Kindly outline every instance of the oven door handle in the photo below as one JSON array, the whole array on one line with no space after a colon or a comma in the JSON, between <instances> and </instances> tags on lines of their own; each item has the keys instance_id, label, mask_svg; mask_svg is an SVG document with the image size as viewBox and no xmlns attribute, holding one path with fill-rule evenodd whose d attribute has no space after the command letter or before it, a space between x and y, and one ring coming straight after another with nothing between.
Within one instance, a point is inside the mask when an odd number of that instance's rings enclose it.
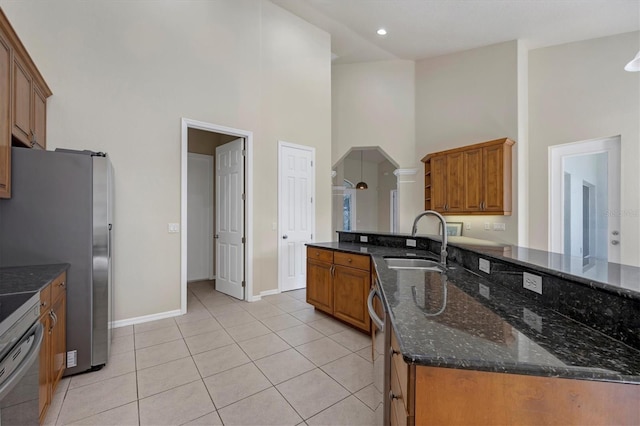
<instances>
[{"instance_id":1,"label":"oven door handle","mask_svg":"<svg viewBox=\"0 0 640 426\"><path fill-rule=\"evenodd\" d=\"M384 327L384 323L377 315L373 306L373 299L377 294L380 299L380 296L375 286L373 286L370 291L367 301L367 305L370 318L376 327L383 333Z\"/></svg>"},{"instance_id":2,"label":"oven door handle","mask_svg":"<svg viewBox=\"0 0 640 426\"><path fill-rule=\"evenodd\" d=\"M5 397L22 378L27 374L28 370L39 355L41 345L43 338L43 328L40 322L37 322L29 331L16 347L22 345L24 341L34 336L34 341L30 348L28 353L22 360L19 365L0 385L0 401L4 399ZM11 356L13 352L12 350L7 356Z\"/></svg>"}]
</instances>

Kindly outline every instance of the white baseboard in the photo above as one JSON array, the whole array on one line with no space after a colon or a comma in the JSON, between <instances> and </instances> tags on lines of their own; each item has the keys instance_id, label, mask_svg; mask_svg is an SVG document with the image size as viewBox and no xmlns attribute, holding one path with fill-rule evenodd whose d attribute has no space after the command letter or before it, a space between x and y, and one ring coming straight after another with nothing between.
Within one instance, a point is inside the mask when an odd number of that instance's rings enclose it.
<instances>
[{"instance_id":1,"label":"white baseboard","mask_svg":"<svg viewBox=\"0 0 640 426\"><path fill-rule=\"evenodd\" d=\"M278 294L281 292L277 289L273 289L271 290L263 291L259 294L261 295L254 296L250 296L248 299L249 303L250 302L260 301L262 297L272 295Z\"/></svg>"},{"instance_id":2,"label":"white baseboard","mask_svg":"<svg viewBox=\"0 0 640 426\"><path fill-rule=\"evenodd\" d=\"M131 325L140 324L152 321L173 317L183 315L180 309L175 310L163 312L155 314L148 315L137 317L121 320L114 321L110 324L112 328L116 328L123 327Z\"/></svg>"}]
</instances>

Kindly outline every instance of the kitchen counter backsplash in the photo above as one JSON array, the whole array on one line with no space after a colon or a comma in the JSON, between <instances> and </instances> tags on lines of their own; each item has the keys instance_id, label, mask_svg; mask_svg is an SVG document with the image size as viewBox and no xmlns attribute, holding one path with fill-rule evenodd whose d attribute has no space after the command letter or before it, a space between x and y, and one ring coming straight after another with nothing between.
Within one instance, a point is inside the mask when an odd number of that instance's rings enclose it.
<instances>
[{"instance_id":1,"label":"kitchen counter backsplash","mask_svg":"<svg viewBox=\"0 0 640 426\"><path fill-rule=\"evenodd\" d=\"M512 262L486 252L481 253L454 245L448 245L448 260L456 263L486 279L499 284L523 296L534 300L572 319L604 333L636 349L640 349L640 293L610 285L592 282L559 272L553 273L547 269L534 264L523 264L523 262ZM348 232L338 231L339 242L350 242L359 244L398 248L406 248L407 235ZM439 253L441 244L438 237L415 236L416 249ZM542 277L542 295L525 288L522 284L524 271ZM479 258L490 260L490 275L479 270ZM368 241L364 243L360 241L360 236L366 236Z\"/></svg>"}]
</instances>

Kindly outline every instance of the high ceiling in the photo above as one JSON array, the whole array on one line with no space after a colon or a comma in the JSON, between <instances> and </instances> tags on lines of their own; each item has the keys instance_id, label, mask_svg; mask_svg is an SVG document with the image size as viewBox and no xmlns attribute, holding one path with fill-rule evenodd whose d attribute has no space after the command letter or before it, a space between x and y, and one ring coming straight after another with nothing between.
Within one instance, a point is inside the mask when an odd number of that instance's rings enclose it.
<instances>
[{"instance_id":1,"label":"high ceiling","mask_svg":"<svg viewBox=\"0 0 640 426\"><path fill-rule=\"evenodd\" d=\"M640 30L640 0L270 0L331 34L334 64L396 59L416 60L470 49L516 39L523 40L530 49ZM389 33L383 37L377 35L376 30L383 26ZM629 52L629 59L633 58L636 52Z\"/></svg>"}]
</instances>

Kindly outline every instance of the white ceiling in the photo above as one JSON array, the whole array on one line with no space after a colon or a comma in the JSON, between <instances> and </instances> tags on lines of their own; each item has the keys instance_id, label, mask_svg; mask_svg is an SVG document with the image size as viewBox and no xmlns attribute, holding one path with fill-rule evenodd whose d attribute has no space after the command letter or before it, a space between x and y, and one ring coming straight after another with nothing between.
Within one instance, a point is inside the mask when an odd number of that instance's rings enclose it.
<instances>
[{"instance_id":1,"label":"white ceiling","mask_svg":"<svg viewBox=\"0 0 640 426\"><path fill-rule=\"evenodd\" d=\"M417 60L512 40L522 39L530 49L640 30L640 0L270 0L331 34L332 51L337 57L333 64L395 59ZM375 31L382 26L389 32L385 37L378 36ZM630 60L636 52L629 52Z\"/></svg>"}]
</instances>

